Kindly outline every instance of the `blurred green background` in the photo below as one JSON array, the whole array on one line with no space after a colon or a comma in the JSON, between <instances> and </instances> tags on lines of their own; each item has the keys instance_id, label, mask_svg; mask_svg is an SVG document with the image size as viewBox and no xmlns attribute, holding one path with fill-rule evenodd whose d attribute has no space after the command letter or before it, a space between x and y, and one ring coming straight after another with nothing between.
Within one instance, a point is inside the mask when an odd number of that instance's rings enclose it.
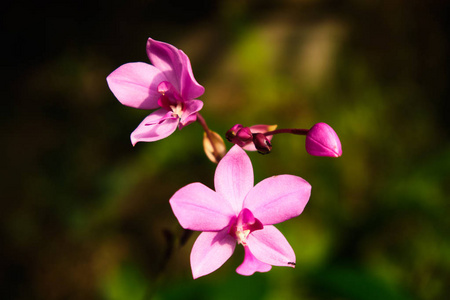
<instances>
[{"instance_id":1,"label":"blurred green background","mask_svg":"<svg viewBox=\"0 0 450 300\"><path fill-rule=\"evenodd\" d=\"M69 1L6 1L2 8L2 83L2 206L0 210L0 279L2 299L103 299L107 300L182 299L444 299L450 295L450 212L448 198L450 193L449 84L449 42L445 16L449 9L448 1L334 1L330 0L232 1ZM342 139L343 155L340 159L310 157L304 151L304 136L276 135L271 155L248 153L253 163L256 182L276 174L295 174L312 184L312 198L301 216L278 225L298 255L296 269L275 267L269 272L246 277L234 273L243 258L242 246L220 270L194 281L190 273L189 254L197 232L181 245L182 231L167 201L181 187L197 180L213 188L214 165L203 154L201 125L194 123L164 140L132 147L128 136L148 113L120 105L107 87L105 77L122 64L134 61L149 62L144 51L148 36L175 45L189 55L196 79L206 88L202 113L211 129L223 135L233 124L278 124L279 128L309 128L318 121L330 124Z\"/></svg>"}]
</instances>

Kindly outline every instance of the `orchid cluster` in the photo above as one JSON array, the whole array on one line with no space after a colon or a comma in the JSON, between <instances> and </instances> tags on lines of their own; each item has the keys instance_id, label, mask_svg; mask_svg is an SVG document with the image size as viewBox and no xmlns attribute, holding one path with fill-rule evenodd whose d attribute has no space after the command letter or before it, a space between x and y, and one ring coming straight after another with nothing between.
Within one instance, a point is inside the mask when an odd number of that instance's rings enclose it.
<instances>
[{"instance_id":1,"label":"orchid cluster","mask_svg":"<svg viewBox=\"0 0 450 300\"><path fill-rule=\"evenodd\" d=\"M234 252L237 243L244 247L245 255L243 262L235 271L240 274L248 276L258 272L267 272L274 266L282 266L295 267L295 255L294 251L284 236L274 225L300 215L309 200L311 192L311 185L301 177L290 175L280 175L267 178L254 185L253 169L250 159L245 151L257 151L263 154L271 153L272 147L272 139L274 135L284 133L299 135L305 135L305 149L310 155L317 156L339 157L342 153L341 143L335 131L326 123L317 123L309 129L277 129L277 125L255 125L247 127L237 124L231 127L225 134L226 139L235 145L227 152L225 143L219 134L209 129L205 120L199 112L203 106L203 102L197 99L204 93L204 88L195 80L189 58L184 52L169 44L149 38L147 42L147 54L151 64L136 62L124 64L111 73L107 78L108 85L115 97L124 105L140 109L154 110L139 125L131 134L131 142L134 147L139 142L152 142L168 137L177 129L181 129L194 122L198 122L204 130L203 147L206 155L212 162L217 163L214 180L215 191L199 182L190 184L178 190L169 201L171 208L181 227L186 230L201 231L192 248L190 259L192 272L194 279L209 274L222 266Z\"/></svg>"}]
</instances>

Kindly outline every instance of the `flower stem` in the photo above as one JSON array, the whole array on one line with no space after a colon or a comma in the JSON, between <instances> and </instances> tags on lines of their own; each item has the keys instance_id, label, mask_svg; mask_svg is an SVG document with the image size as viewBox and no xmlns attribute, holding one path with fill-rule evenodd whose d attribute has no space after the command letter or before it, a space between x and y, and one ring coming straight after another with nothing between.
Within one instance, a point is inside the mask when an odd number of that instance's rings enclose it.
<instances>
[{"instance_id":1,"label":"flower stem","mask_svg":"<svg viewBox=\"0 0 450 300\"><path fill-rule=\"evenodd\" d=\"M200 123L200 124L203 128L206 134L206 135L210 142L213 148L214 156L217 157L218 153L218 152L212 137L211 132L207 125L205 120L202 115L198 112L197 113L197 117L196 121Z\"/></svg>"},{"instance_id":2,"label":"flower stem","mask_svg":"<svg viewBox=\"0 0 450 300\"><path fill-rule=\"evenodd\" d=\"M271 136L277 134L283 133L287 133L299 135L305 135L307 134L309 130L307 129L276 129L278 130L270 131L263 133L266 136Z\"/></svg>"}]
</instances>

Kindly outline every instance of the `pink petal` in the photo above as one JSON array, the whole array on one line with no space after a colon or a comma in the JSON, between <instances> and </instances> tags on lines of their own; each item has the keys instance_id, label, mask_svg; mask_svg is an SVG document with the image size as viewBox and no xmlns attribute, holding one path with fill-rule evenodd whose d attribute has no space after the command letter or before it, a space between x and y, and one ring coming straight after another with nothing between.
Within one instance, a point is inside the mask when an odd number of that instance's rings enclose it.
<instances>
[{"instance_id":1,"label":"pink petal","mask_svg":"<svg viewBox=\"0 0 450 300\"><path fill-rule=\"evenodd\" d=\"M291 175L278 175L266 179L258 183L248 194L244 201L244 207L249 209L257 219L258 219L265 225L276 224L297 216L301 214L309 199L311 192L311 185L306 181L300 177Z\"/></svg>"},{"instance_id":2,"label":"pink petal","mask_svg":"<svg viewBox=\"0 0 450 300\"><path fill-rule=\"evenodd\" d=\"M295 254L292 248L282 233L272 225L266 225L264 229L252 232L247 238L247 244L254 257L264 263L277 266L286 266L295 267Z\"/></svg>"},{"instance_id":3,"label":"pink petal","mask_svg":"<svg viewBox=\"0 0 450 300\"><path fill-rule=\"evenodd\" d=\"M147 54L152 64L165 75L170 83L175 87L177 91L181 92L180 80L181 82L181 75L183 71L183 63L179 53L179 50L172 45L149 38L147 42L147 49L146 47Z\"/></svg>"},{"instance_id":4,"label":"pink petal","mask_svg":"<svg viewBox=\"0 0 450 300\"><path fill-rule=\"evenodd\" d=\"M272 131L276 129L277 125L271 125L260 124L256 125L253 125L249 127L252 133L264 133L270 131Z\"/></svg>"},{"instance_id":5,"label":"pink petal","mask_svg":"<svg viewBox=\"0 0 450 300\"><path fill-rule=\"evenodd\" d=\"M205 91L204 87L199 84L195 79L193 73L190 61L187 55L181 50L179 50L180 57L183 64L183 71L181 75L181 92L182 96L186 99L195 99L201 96Z\"/></svg>"},{"instance_id":6,"label":"pink petal","mask_svg":"<svg viewBox=\"0 0 450 300\"><path fill-rule=\"evenodd\" d=\"M228 202L224 200L222 196L204 185L200 183L192 183L178 190L171 198L169 202L176 217L183 228L198 231L216 231L221 230L229 224L231 218L235 216L233 211Z\"/></svg>"},{"instance_id":7,"label":"pink petal","mask_svg":"<svg viewBox=\"0 0 450 300\"><path fill-rule=\"evenodd\" d=\"M244 198L253 186L253 170L251 162L245 151L238 146L234 145L220 161L216 169L214 181L215 185L215 190L225 198L231 205L237 216L242 208Z\"/></svg>"},{"instance_id":8,"label":"pink petal","mask_svg":"<svg viewBox=\"0 0 450 300\"><path fill-rule=\"evenodd\" d=\"M255 147L253 142L249 142L251 143L248 143L242 147L244 150L249 151L257 151L256 147Z\"/></svg>"},{"instance_id":9,"label":"pink petal","mask_svg":"<svg viewBox=\"0 0 450 300\"><path fill-rule=\"evenodd\" d=\"M267 272L271 270L272 266L269 264L264 263L256 259L249 249L248 247L244 247L245 251L245 255L243 263L236 269L236 272L241 275L248 276L252 275L256 272Z\"/></svg>"},{"instance_id":10,"label":"pink petal","mask_svg":"<svg viewBox=\"0 0 450 300\"><path fill-rule=\"evenodd\" d=\"M162 139L168 136L174 132L177 127L179 120L176 118L168 117L167 110L163 109L159 109L146 117L132 133L130 138L133 146L138 142L150 142Z\"/></svg>"},{"instance_id":11,"label":"pink petal","mask_svg":"<svg viewBox=\"0 0 450 300\"><path fill-rule=\"evenodd\" d=\"M185 126L186 126L195 121L196 121L197 117L196 113L201 110L203 106L203 102L199 100L191 100L185 102L185 110L180 120L180 129Z\"/></svg>"},{"instance_id":12,"label":"pink petal","mask_svg":"<svg viewBox=\"0 0 450 300\"><path fill-rule=\"evenodd\" d=\"M142 62L136 62L134 63L128 63L121 66L111 73L107 78L107 82L110 89L118 100L124 105L141 109L154 109L159 107L157 102L160 95L157 91L158 84L162 81L167 80L163 74L163 73L153 66Z\"/></svg>"},{"instance_id":13,"label":"pink petal","mask_svg":"<svg viewBox=\"0 0 450 300\"><path fill-rule=\"evenodd\" d=\"M184 52L169 44L151 39L149 37L147 44L147 53L150 60L155 67L163 72L163 73L180 93L184 99L189 100L194 99L200 96L204 93L204 88L198 84L194 77L189 59Z\"/></svg>"},{"instance_id":14,"label":"pink petal","mask_svg":"<svg viewBox=\"0 0 450 300\"><path fill-rule=\"evenodd\" d=\"M226 262L233 253L237 242L228 233L228 228L226 228L218 232L202 232L198 237L193 246L190 258L193 277L195 279L208 274L216 270Z\"/></svg>"}]
</instances>

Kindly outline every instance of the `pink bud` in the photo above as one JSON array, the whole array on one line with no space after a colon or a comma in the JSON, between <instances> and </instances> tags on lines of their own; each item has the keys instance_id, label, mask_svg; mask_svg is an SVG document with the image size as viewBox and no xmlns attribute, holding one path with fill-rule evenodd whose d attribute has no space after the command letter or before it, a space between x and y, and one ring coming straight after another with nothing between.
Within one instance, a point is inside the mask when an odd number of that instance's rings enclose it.
<instances>
[{"instance_id":1,"label":"pink bud","mask_svg":"<svg viewBox=\"0 0 450 300\"><path fill-rule=\"evenodd\" d=\"M242 147L248 143L252 141L253 136L252 133L248 127L244 127L240 124L235 124L231 129L227 131L226 136L227 140Z\"/></svg>"},{"instance_id":2,"label":"pink bud","mask_svg":"<svg viewBox=\"0 0 450 300\"><path fill-rule=\"evenodd\" d=\"M314 156L341 157L342 153L341 143L337 134L328 124L324 123L317 123L309 130L306 136L306 145L305 143L307 153Z\"/></svg>"},{"instance_id":3,"label":"pink bud","mask_svg":"<svg viewBox=\"0 0 450 300\"><path fill-rule=\"evenodd\" d=\"M236 136L236 134L239 130L243 128L243 125L239 124L235 124L232 128L227 131L226 135L230 135L230 137L232 137Z\"/></svg>"},{"instance_id":4,"label":"pink bud","mask_svg":"<svg viewBox=\"0 0 450 300\"><path fill-rule=\"evenodd\" d=\"M253 137L251 130L247 127L244 127L238 131L236 135L237 138L245 142L246 142L250 141Z\"/></svg>"},{"instance_id":5,"label":"pink bud","mask_svg":"<svg viewBox=\"0 0 450 300\"><path fill-rule=\"evenodd\" d=\"M269 140L264 134L260 133L257 133L253 135L253 141L254 145L258 152L262 154L267 154L271 152L272 146Z\"/></svg>"}]
</instances>

